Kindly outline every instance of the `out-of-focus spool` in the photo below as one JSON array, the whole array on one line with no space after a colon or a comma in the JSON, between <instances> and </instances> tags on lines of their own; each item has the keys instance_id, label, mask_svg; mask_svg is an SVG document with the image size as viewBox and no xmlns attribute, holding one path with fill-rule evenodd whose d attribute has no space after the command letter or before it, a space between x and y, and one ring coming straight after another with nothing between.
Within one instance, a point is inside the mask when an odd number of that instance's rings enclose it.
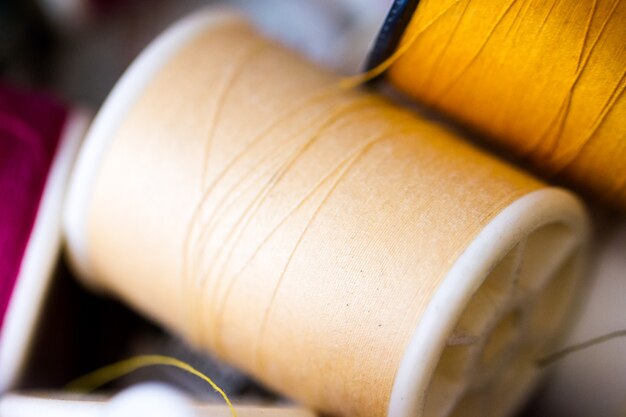
<instances>
[{"instance_id":1,"label":"out-of-focus spool","mask_svg":"<svg viewBox=\"0 0 626 417\"><path fill-rule=\"evenodd\" d=\"M72 110L46 93L25 91L2 85L0 89L0 393L15 383L26 355L36 322L61 247L61 216L66 186L75 157L88 123L88 118L84 111Z\"/></svg>"},{"instance_id":2,"label":"out-of-focus spool","mask_svg":"<svg viewBox=\"0 0 626 417\"><path fill-rule=\"evenodd\" d=\"M547 186L458 140L450 133L365 93L337 89L337 79L258 36L245 22L229 13L197 13L166 32L145 51L120 80L97 117L79 157L65 215L70 257L89 285L112 292L192 343L243 369L271 387L321 411L343 416L390 416L507 415L521 402L540 374L533 364L543 350L552 348L569 314L578 287L588 222L579 201L567 192Z\"/></svg>"},{"instance_id":3,"label":"out-of-focus spool","mask_svg":"<svg viewBox=\"0 0 626 417\"><path fill-rule=\"evenodd\" d=\"M416 1L396 0L370 56L368 67L382 69L389 66L388 77L395 86L424 103L481 132L498 145L530 161L544 174L557 177L621 209L626 210L626 40L626 0L609 0L566 2L547 1L536 4L529 1L494 3L488 0Z\"/></svg>"},{"instance_id":4,"label":"out-of-focus spool","mask_svg":"<svg viewBox=\"0 0 626 417\"><path fill-rule=\"evenodd\" d=\"M0 415L11 417L119 417L148 415L153 416L184 417L232 417L232 413L228 406L220 404L202 403L189 401L171 388L151 383L130 387L112 398L96 395L77 395L54 392L14 392L3 395L0 399ZM314 413L301 407L285 406L237 405L238 417L315 417ZM153 407L157 405L162 406L157 412Z\"/></svg>"}]
</instances>

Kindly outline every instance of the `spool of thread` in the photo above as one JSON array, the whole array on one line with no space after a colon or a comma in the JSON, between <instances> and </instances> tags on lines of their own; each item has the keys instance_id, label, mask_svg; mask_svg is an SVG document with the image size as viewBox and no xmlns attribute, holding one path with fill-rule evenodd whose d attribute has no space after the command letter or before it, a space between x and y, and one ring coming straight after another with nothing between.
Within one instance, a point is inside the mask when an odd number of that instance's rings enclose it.
<instances>
[{"instance_id":1,"label":"spool of thread","mask_svg":"<svg viewBox=\"0 0 626 417\"><path fill-rule=\"evenodd\" d=\"M81 152L69 194L65 223L71 260L89 285L116 295L201 349L210 351L277 390L327 414L350 416L392 416L507 415L521 402L540 375L534 363L543 350L552 348L568 319L580 278L588 220L578 200L567 192L550 187L468 145L444 129L364 92L339 90L337 79L261 37L239 17L209 11L191 16L158 38L135 62L118 83L98 115Z\"/></svg>"},{"instance_id":2,"label":"spool of thread","mask_svg":"<svg viewBox=\"0 0 626 417\"><path fill-rule=\"evenodd\" d=\"M619 0L587 0L575 2L555 2L507 1L495 5L489 0L417 1L395 0L367 65L377 71L388 69L388 78L398 89L483 134L495 144L532 163L539 172L566 182L622 210L626 210L626 63L626 2Z\"/></svg>"},{"instance_id":3,"label":"spool of thread","mask_svg":"<svg viewBox=\"0 0 626 417\"><path fill-rule=\"evenodd\" d=\"M20 90L0 83L0 393L14 384L21 368L61 245L61 220L62 204L65 198L64 192L82 136L86 130L88 118L84 112L71 110L65 105L46 93Z\"/></svg>"}]
</instances>

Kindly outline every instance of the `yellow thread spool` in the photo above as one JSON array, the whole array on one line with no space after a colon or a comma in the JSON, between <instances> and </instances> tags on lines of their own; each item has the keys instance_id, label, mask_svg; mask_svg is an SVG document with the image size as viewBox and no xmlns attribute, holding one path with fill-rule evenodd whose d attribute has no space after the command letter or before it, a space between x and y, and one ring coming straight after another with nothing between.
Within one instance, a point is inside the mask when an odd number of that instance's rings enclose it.
<instances>
[{"instance_id":1,"label":"yellow thread spool","mask_svg":"<svg viewBox=\"0 0 626 417\"><path fill-rule=\"evenodd\" d=\"M558 177L626 211L626 0L591 0L563 2L504 1L496 4L487 0L423 0L410 2L416 8L399 43L398 53L382 65L381 70L389 67L389 79L397 88L481 132L498 145L530 161L544 174ZM391 29L387 27L378 50L388 47ZM378 55L371 64L376 66L383 57ZM408 2L397 1L396 9Z\"/></svg>"},{"instance_id":2,"label":"yellow thread spool","mask_svg":"<svg viewBox=\"0 0 626 417\"><path fill-rule=\"evenodd\" d=\"M209 350L277 390L325 413L349 416L442 416L458 413L481 415L487 403L493 416L505 415L517 406L540 375L533 362L543 350L552 348L569 314L579 280L588 220L578 201L567 192L551 188L458 140L445 130L366 93L337 89L337 79L260 37L240 18L207 12L198 14L171 29L142 54L120 81L95 121L78 163L66 212L66 228L71 259L88 283L116 295L201 349Z\"/></svg>"}]
</instances>

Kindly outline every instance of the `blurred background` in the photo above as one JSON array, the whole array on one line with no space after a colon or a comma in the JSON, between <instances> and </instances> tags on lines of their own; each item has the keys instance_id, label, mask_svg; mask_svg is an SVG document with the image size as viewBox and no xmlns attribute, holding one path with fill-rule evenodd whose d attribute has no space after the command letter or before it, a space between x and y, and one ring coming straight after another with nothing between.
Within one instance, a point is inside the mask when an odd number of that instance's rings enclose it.
<instances>
[{"instance_id":1,"label":"blurred background","mask_svg":"<svg viewBox=\"0 0 626 417\"><path fill-rule=\"evenodd\" d=\"M0 0L0 83L50 91L72 106L84 107L95 113L125 69L145 46L171 23L201 7L218 6L242 8L265 33L331 70L346 74L359 73L392 1L388 0L77 0ZM21 388L57 389L73 378L115 360L142 353L162 353L176 356L197 366L235 397L262 402L287 401L268 392L239 372L208 357L194 353L174 337L169 336L117 303L85 292L73 279L62 261L49 299ZM540 417L623 416L626 412L626 340L615 340L566 358L554 366L555 371L546 381L522 415ZM580 308L580 321L571 334L568 344L626 327L626 219L592 207L596 220L596 241L587 303ZM200 397L213 398L205 386L180 373L152 369L138 372L117 383L117 387L148 379L167 380ZM388 95L388 87L378 85Z\"/></svg>"},{"instance_id":2,"label":"blurred background","mask_svg":"<svg viewBox=\"0 0 626 417\"><path fill-rule=\"evenodd\" d=\"M1 53L1 70L4 78L47 87L57 91L67 99L94 107L100 104L123 71L138 53L157 35L173 22L199 8L214 5L243 9L266 33L300 51L319 63L342 72L351 73L360 69L368 49L392 2L388 0L361 1L357 0L233 0L220 1L198 0L3 0L0 7Z\"/></svg>"}]
</instances>

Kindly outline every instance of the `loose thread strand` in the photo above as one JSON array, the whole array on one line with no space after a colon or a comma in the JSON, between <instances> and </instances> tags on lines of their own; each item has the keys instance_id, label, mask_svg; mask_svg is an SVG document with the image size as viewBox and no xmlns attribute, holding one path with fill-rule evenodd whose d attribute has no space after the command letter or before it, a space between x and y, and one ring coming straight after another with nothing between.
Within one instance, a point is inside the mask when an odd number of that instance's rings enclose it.
<instances>
[{"instance_id":1,"label":"loose thread strand","mask_svg":"<svg viewBox=\"0 0 626 417\"><path fill-rule=\"evenodd\" d=\"M606 342L617 338L626 337L626 329L611 332L601 336L579 343L567 347L561 350L551 354L537 361L537 367L545 367L550 365L557 361L558 361L571 354Z\"/></svg>"},{"instance_id":2,"label":"loose thread strand","mask_svg":"<svg viewBox=\"0 0 626 417\"><path fill-rule=\"evenodd\" d=\"M209 377L187 363L172 357L161 355L140 355L123 360L101 368L76 379L67 384L65 389L70 391L87 392L92 391L105 384L144 367L153 366L171 366L179 369L196 376L209 384L214 390L220 394L228 406L233 417L237 417L236 411L226 393Z\"/></svg>"}]
</instances>

